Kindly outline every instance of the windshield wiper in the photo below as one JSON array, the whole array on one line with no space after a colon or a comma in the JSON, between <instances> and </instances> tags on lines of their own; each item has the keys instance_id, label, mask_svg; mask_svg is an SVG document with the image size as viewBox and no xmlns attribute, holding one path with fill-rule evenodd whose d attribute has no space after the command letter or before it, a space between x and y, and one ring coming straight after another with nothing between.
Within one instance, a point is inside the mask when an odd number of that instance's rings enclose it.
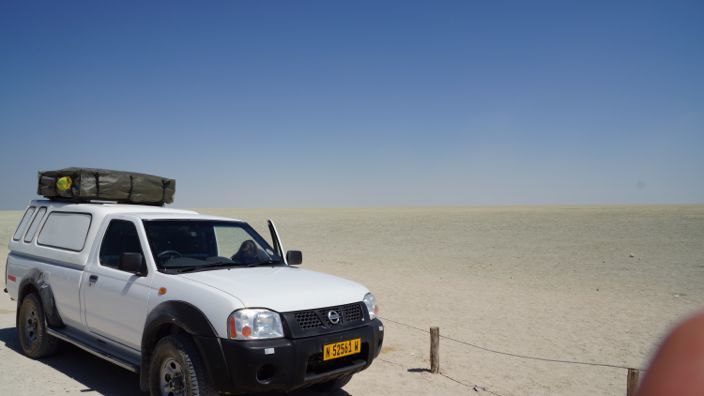
<instances>
[{"instance_id":1,"label":"windshield wiper","mask_svg":"<svg viewBox=\"0 0 704 396\"><path fill-rule=\"evenodd\" d=\"M209 262L205 264L201 265L180 266L168 267L163 268L168 271L172 271L175 273L182 273L214 268L232 266L236 266L239 264L232 262L227 262L221 261L223 262Z\"/></svg>"},{"instance_id":2,"label":"windshield wiper","mask_svg":"<svg viewBox=\"0 0 704 396\"><path fill-rule=\"evenodd\" d=\"M246 265L236 263L236 262L225 261L213 262L209 262L202 265L195 265L179 267L165 267L164 270L173 273L177 274L189 272L195 272L205 270L221 268L232 267L253 267L263 265L273 265L280 264L283 262L280 260L270 260L262 262L254 263Z\"/></svg>"},{"instance_id":3,"label":"windshield wiper","mask_svg":"<svg viewBox=\"0 0 704 396\"><path fill-rule=\"evenodd\" d=\"M199 268L212 268L223 267L233 266L237 266L241 265L234 262L230 262L220 261L218 262L208 262L208 263L198 267Z\"/></svg>"},{"instance_id":4,"label":"windshield wiper","mask_svg":"<svg viewBox=\"0 0 704 396\"><path fill-rule=\"evenodd\" d=\"M163 269L164 271L168 271L170 273L177 273L175 274L181 273L190 272L200 267L196 266L184 266L182 267L164 267Z\"/></svg>"},{"instance_id":5,"label":"windshield wiper","mask_svg":"<svg viewBox=\"0 0 704 396\"><path fill-rule=\"evenodd\" d=\"M280 264L283 262L280 260L270 260L264 262L254 263L247 265L247 267L253 267L263 265L269 265Z\"/></svg>"}]
</instances>

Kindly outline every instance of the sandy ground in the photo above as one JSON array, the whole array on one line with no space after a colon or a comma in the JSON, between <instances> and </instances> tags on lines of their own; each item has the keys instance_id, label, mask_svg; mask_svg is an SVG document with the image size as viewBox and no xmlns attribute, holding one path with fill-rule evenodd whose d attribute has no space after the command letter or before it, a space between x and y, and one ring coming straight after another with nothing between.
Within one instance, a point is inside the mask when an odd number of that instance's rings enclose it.
<instances>
[{"instance_id":1,"label":"sandy ground","mask_svg":"<svg viewBox=\"0 0 704 396\"><path fill-rule=\"evenodd\" d=\"M304 250L304 267L331 273L362 282L378 296L386 328L385 347L371 368L355 377L338 395L455 395L472 394L517 395L625 395L626 371L621 369L530 360L490 352L446 339L441 340L441 376L428 373L429 334L402 324L424 329L438 325L443 336L506 353L644 368L654 348L673 324L704 306L704 206L613 207L406 208L354 209L201 210L205 212L245 219L262 231L267 216L276 220L286 248ZM67 345L60 355L34 362L20 355L14 327L15 304L6 298L0 300L0 395L63 394L138 394L137 376ZM19 219L20 212L0 212L0 240L7 242ZM3 264L7 251L5 243L0 248L0 259ZM297 392L298 396L318 394L311 392Z\"/></svg>"}]
</instances>

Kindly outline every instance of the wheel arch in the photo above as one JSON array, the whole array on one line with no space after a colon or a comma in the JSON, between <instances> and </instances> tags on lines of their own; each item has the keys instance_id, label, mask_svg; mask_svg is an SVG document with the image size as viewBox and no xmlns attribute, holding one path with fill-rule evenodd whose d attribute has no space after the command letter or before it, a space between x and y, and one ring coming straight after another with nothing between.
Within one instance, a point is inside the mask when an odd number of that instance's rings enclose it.
<instances>
[{"instance_id":1,"label":"wheel arch","mask_svg":"<svg viewBox=\"0 0 704 396\"><path fill-rule=\"evenodd\" d=\"M149 382L149 368L154 348L160 339L166 335L181 334L188 336L193 340L212 384L217 388L223 389L231 382L227 365L217 333L205 314L195 306L185 301L167 301L158 305L151 311L146 320L141 345L140 386L143 391L147 391Z\"/></svg>"},{"instance_id":2,"label":"wheel arch","mask_svg":"<svg viewBox=\"0 0 704 396\"><path fill-rule=\"evenodd\" d=\"M35 268L29 271L23 278L18 288L17 309L17 315L19 315L19 309L24 299L28 294L33 293L37 295L41 302L45 317L48 325L54 328L59 328L65 326L58 311L54 297L53 291L43 272Z\"/></svg>"}]
</instances>

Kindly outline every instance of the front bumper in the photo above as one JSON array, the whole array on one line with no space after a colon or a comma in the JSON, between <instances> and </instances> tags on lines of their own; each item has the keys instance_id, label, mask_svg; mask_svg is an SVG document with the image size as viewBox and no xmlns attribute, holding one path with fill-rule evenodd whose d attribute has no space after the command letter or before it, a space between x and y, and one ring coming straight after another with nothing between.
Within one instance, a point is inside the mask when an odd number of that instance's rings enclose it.
<instances>
[{"instance_id":1,"label":"front bumper","mask_svg":"<svg viewBox=\"0 0 704 396\"><path fill-rule=\"evenodd\" d=\"M225 360L225 366L227 373L210 372L216 388L222 392L239 394L272 391L286 391L330 380L366 369L379 354L383 340L383 323L376 319L362 326L334 333L296 339L280 339L249 341L227 340L219 339L222 354L218 354ZM326 361L322 357L323 345L347 340L361 338L362 345L360 353ZM215 356L206 353L205 360L209 360Z\"/></svg>"}]
</instances>

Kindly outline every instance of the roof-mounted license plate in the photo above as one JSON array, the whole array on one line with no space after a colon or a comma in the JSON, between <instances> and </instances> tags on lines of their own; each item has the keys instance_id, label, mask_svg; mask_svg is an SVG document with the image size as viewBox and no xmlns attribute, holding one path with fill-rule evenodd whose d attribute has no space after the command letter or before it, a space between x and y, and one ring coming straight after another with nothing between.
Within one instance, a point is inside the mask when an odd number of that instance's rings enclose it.
<instances>
[{"instance_id":1,"label":"roof-mounted license plate","mask_svg":"<svg viewBox=\"0 0 704 396\"><path fill-rule=\"evenodd\" d=\"M325 361L334 359L358 353L361 351L361 338L355 338L357 339L348 340L329 344L325 344L323 348L323 360Z\"/></svg>"}]
</instances>

